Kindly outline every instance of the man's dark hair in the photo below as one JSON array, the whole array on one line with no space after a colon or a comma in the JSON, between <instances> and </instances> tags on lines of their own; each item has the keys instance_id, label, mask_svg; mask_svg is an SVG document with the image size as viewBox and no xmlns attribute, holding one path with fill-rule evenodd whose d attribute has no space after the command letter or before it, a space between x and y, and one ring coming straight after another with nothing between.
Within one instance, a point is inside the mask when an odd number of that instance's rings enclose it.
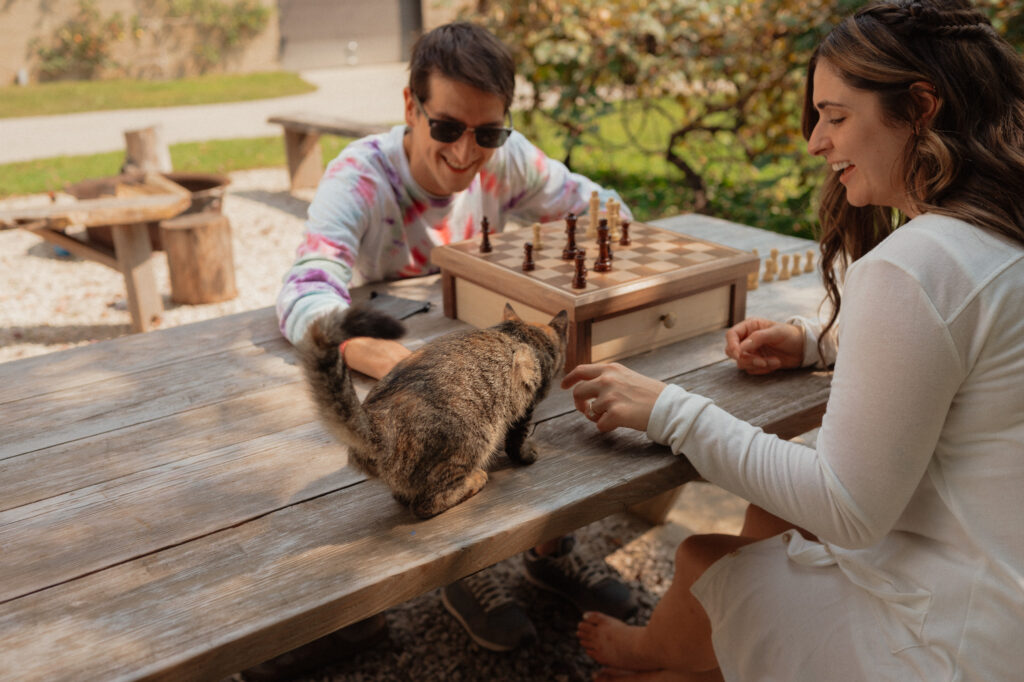
<instances>
[{"instance_id":1,"label":"man's dark hair","mask_svg":"<svg viewBox=\"0 0 1024 682\"><path fill-rule=\"evenodd\" d=\"M511 106L515 84L515 67L513 58L508 48L486 29L467 22L455 22L438 27L422 35L413 47L410 63L410 75L409 86L413 94L423 103L429 99L429 75L434 73L502 97L507 112Z\"/></svg>"}]
</instances>

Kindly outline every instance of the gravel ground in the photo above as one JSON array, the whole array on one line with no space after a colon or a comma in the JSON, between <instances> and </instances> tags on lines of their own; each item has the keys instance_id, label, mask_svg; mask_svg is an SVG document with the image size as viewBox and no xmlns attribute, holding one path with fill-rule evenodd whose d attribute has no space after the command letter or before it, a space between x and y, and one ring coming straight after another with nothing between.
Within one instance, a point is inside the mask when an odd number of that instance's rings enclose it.
<instances>
[{"instance_id":1,"label":"gravel ground","mask_svg":"<svg viewBox=\"0 0 1024 682\"><path fill-rule=\"evenodd\" d=\"M58 255L54 247L24 230L0 230L0 362L56 351L130 333L130 316L127 311L123 276L111 268L75 257ZM171 302L166 257L162 251L155 252L158 287L163 292L165 311L160 326L169 327L273 305L282 275L290 265L301 235L308 201L289 195L286 170L274 168L233 173L222 208L231 224L238 296L227 302L202 305L177 305ZM0 202L0 209L46 202L48 196L15 197Z\"/></svg>"},{"instance_id":2,"label":"gravel ground","mask_svg":"<svg viewBox=\"0 0 1024 682\"><path fill-rule=\"evenodd\" d=\"M333 662L310 676L295 679L313 682L443 681L460 682L577 682L590 679L600 667L585 654L574 636L579 614L570 603L534 587L522 577L520 556L502 562L491 568L506 580L525 607L540 636L534 645L513 652L495 653L475 645L443 607L438 589L386 611L390 635L386 641L360 654ZM631 622L638 624L646 623L654 606L668 588L672 577L674 551L680 541L692 532L739 532L745 502L707 483L687 484L666 525L653 528L629 514L616 514L577 531L577 549L597 559L603 558L635 591L641 608ZM242 676L236 675L222 682L241 682Z\"/></svg>"},{"instance_id":3,"label":"gravel ground","mask_svg":"<svg viewBox=\"0 0 1024 682\"><path fill-rule=\"evenodd\" d=\"M578 615L570 604L535 589L520 576L521 558L515 557L495 566L520 596L541 636L535 646L500 655L483 649L471 641L442 606L437 590L388 611L389 640L352 658L336 661L308 679L339 681L385 680L520 681L551 680L561 682L589 679L597 667L577 644L574 633ZM123 278L110 268L74 257L58 255L54 248L24 230L0 230L0 363L130 334ZM166 310L160 326L169 327L274 304L280 281L299 242L309 195L299 198L289 195L285 169L265 169L233 173L222 209L231 220L238 298L218 304L181 307L172 303L164 253L157 252L157 275ZM595 557L604 557L636 591L642 607L634 622L644 623L671 580L673 553L679 542L691 532L737 532L742 520L743 501L706 484L688 485L665 525L654 529L628 515L614 515L578 531L578 547ZM0 200L0 209L50 201L45 195Z\"/></svg>"}]
</instances>

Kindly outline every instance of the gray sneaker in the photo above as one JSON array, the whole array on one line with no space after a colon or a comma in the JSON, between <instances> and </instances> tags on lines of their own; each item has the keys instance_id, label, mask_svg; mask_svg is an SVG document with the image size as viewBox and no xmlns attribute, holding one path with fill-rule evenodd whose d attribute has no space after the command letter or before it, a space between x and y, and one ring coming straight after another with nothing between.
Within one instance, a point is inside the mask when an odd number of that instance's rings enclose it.
<instances>
[{"instance_id":1,"label":"gray sneaker","mask_svg":"<svg viewBox=\"0 0 1024 682\"><path fill-rule=\"evenodd\" d=\"M571 536L562 538L558 551L551 555L541 557L531 549L524 553L524 574L529 581L541 588L558 594L570 600L581 612L599 611L624 621L637 612L638 607L631 589L601 560L586 561L579 552L572 551L576 540Z\"/></svg>"},{"instance_id":2,"label":"gray sneaker","mask_svg":"<svg viewBox=\"0 0 1024 682\"><path fill-rule=\"evenodd\" d=\"M537 637L536 630L526 614L503 583L490 571L486 569L442 588L441 597L443 605L459 622L474 641L482 647L495 651L508 651L535 641Z\"/></svg>"}]
</instances>

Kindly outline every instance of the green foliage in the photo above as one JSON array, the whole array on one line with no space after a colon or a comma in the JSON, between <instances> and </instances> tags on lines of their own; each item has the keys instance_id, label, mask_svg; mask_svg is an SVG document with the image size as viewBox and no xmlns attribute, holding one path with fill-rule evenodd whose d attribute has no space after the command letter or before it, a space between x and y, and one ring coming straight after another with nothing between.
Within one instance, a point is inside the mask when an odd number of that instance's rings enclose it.
<instances>
[{"instance_id":1,"label":"green foliage","mask_svg":"<svg viewBox=\"0 0 1024 682\"><path fill-rule=\"evenodd\" d=\"M39 74L41 80L48 81L63 79L90 79L95 77L104 69L117 66L110 54L113 44L125 38L125 24L119 13L103 19L93 0L80 0L76 14L58 29L49 41L35 39L28 48L40 59Z\"/></svg>"},{"instance_id":2,"label":"green foliage","mask_svg":"<svg viewBox=\"0 0 1024 682\"><path fill-rule=\"evenodd\" d=\"M124 151L78 156L66 156L5 164L0 164L0 197L58 191L68 184L87 179L117 175L124 160ZM280 136L221 140L174 144L169 146L174 170L181 172L227 173L238 170L268 167L280 167L285 165L284 145ZM326 135L321 141L325 160L333 159L349 139Z\"/></svg>"},{"instance_id":3,"label":"green foliage","mask_svg":"<svg viewBox=\"0 0 1024 682\"><path fill-rule=\"evenodd\" d=\"M166 14L169 18L188 20L194 24L200 37L194 44L193 55L201 72L204 72L221 61L225 52L235 48L259 34L265 29L273 11L256 0L237 0L231 3L214 0L166 0Z\"/></svg>"},{"instance_id":4,"label":"green foliage","mask_svg":"<svg viewBox=\"0 0 1024 682\"><path fill-rule=\"evenodd\" d=\"M865 0L508 0L483 4L464 18L484 24L513 49L520 76L530 87L522 127L529 136L538 135L546 122L555 125L556 134L540 141L542 148L581 171L632 182L651 182L651 175L587 161L598 148L615 152L637 150L651 164L665 159L671 166L666 172L654 171L653 189L638 189L639 196L652 192L664 197L674 183L678 197L665 206L705 212L772 229L805 233L815 222L814 202L821 176L821 163L807 156L799 125L807 61L816 44L835 23L865 4ZM1024 37L1023 0L981 0L997 27L1013 40ZM633 189L617 183L620 194L629 195ZM618 128L607 123L615 118L622 122Z\"/></svg>"},{"instance_id":5,"label":"green foliage","mask_svg":"<svg viewBox=\"0 0 1024 682\"><path fill-rule=\"evenodd\" d=\"M242 101L305 93L315 90L315 86L305 81L294 72L273 72L225 75L221 74L207 75L168 81L114 80L48 82L23 86L0 86L0 118L27 116L54 115L84 111L190 105Z\"/></svg>"},{"instance_id":6,"label":"green foliage","mask_svg":"<svg viewBox=\"0 0 1024 682\"><path fill-rule=\"evenodd\" d=\"M649 160L659 157L670 164L684 208L740 218L733 209L745 201L775 201L780 206L797 208L785 229L804 229L812 220L811 200L817 181L798 132L805 63L823 32L857 3L850 0L730 0L681 2L672 0L509 0L475 16L513 48L521 76L531 88L524 129L534 135L541 120L551 121L559 132L557 144L543 147L582 171L581 156L591 149L637 150ZM758 225L766 221L764 210L747 211ZM620 120L616 133L609 135L608 119Z\"/></svg>"},{"instance_id":7,"label":"green foliage","mask_svg":"<svg viewBox=\"0 0 1024 682\"><path fill-rule=\"evenodd\" d=\"M187 29L184 39L192 43L191 55L196 72L205 73L220 63L229 52L243 45L265 30L274 11L257 0L162 0L150 3L140 3L140 12L126 22L118 12L104 19L93 0L79 0L79 6L75 15L59 28L49 40L34 40L29 49L40 59L39 76L42 81L65 80L87 80L101 77L107 72L139 76L139 68L134 63L120 63L112 57L113 47L130 33L137 45L148 34L158 47L183 41L182 29ZM187 35L188 28L193 29L194 35Z\"/></svg>"}]
</instances>

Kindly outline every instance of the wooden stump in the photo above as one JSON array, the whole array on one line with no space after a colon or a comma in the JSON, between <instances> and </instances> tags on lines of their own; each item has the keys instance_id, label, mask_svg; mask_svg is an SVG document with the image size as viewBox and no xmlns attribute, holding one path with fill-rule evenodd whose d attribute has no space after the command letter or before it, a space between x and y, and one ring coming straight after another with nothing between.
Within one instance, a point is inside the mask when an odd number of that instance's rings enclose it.
<instances>
[{"instance_id":1,"label":"wooden stump","mask_svg":"<svg viewBox=\"0 0 1024 682\"><path fill-rule=\"evenodd\" d=\"M237 294L234 271L230 224L227 218L219 213L209 211L184 215L162 221L160 225L161 238L167 257L170 276L172 299L175 303L190 304L218 302L233 299Z\"/></svg>"},{"instance_id":2,"label":"wooden stump","mask_svg":"<svg viewBox=\"0 0 1024 682\"><path fill-rule=\"evenodd\" d=\"M152 126L147 128L125 131L126 149L126 156L122 171L139 171L153 173L167 173L172 171L172 163L168 146L162 138L160 126Z\"/></svg>"}]
</instances>

